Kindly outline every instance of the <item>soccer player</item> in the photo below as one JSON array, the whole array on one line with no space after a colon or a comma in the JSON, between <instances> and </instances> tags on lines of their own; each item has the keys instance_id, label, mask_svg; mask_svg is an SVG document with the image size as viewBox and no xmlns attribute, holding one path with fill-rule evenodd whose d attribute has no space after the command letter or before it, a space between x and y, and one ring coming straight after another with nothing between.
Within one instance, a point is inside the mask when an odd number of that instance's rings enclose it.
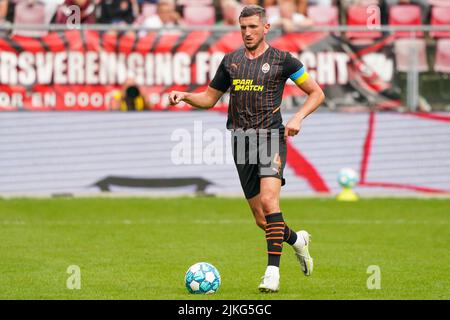
<instances>
[{"instance_id":1,"label":"soccer player","mask_svg":"<svg viewBox=\"0 0 450 320\"><path fill-rule=\"evenodd\" d=\"M286 242L292 246L305 275L311 275L313 268L313 262L308 249L310 234L303 230L296 233L287 226L280 209L279 200L281 187L285 182L283 178L283 171L286 161L286 139L299 133L303 119L316 110L324 98L324 93L316 82L309 76L301 62L288 53L272 47L264 40L271 26L267 22L264 8L256 5L250 5L243 8L239 20L244 47L226 55L223 59L212 81L204 92L194 93L172 91L169 96L169 102L173 105L183 101L197 108L205 109L212 108L224 93L230 88L227 128L236 132L254 131L259 138L259 132L266 132L270 139L256 141L256 149L270 152L271 162L250 161L251 150L242 150L242 147L252 149L252 143L247 139L242 145L233 140L234 159L244 193L254 216L257 225L265 231L268 253L268 265L259 287L260 292L278 292L280 279L279 268L283 242ZM288 78L292 79L308 96L304 104L292 118L283 126L280 108L284 86Z\"/></svg>"}]
</instances>

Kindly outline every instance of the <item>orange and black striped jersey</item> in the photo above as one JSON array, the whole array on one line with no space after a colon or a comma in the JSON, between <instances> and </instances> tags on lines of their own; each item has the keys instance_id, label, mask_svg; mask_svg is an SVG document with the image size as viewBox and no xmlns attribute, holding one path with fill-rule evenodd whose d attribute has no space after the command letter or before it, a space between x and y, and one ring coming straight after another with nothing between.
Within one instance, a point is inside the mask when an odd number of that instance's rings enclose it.
<instances>
[{"instance_id":1,"label":"orange and black striped jersey","mask_svg":"<svg viewBox=\"0 0 450 320\"><path fill-rule=\"evenodd\" d=\"M286 80L290 78L299 85L309 77L302 63L288 52L269 47L263 54L253 60L246 57L244 48L225 55L214 77L209 86L224 93L230 88L230 96L227 125L227 129L277 129L283 127L281 114L279 110Z\"/></svg>"}]
</instances>

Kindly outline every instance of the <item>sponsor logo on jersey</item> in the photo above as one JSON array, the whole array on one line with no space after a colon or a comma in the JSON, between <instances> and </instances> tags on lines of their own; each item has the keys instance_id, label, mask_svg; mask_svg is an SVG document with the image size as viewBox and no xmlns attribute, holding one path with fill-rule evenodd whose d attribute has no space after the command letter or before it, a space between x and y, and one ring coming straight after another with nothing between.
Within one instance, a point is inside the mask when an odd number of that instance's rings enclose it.
<instances>
[{"instance_id":1,"label":"sponsor logo on jersey","mask_svg":"<svg viewBox=\"0 0 450 320\"><path fill-rule=\"evenodd\" d=\"M232 83L234 87L234 91L257 91L262 92L264 88L264 86L262 85L254 85L253 83L253 79L234 79Z\"/></svg>"}]
</instances>

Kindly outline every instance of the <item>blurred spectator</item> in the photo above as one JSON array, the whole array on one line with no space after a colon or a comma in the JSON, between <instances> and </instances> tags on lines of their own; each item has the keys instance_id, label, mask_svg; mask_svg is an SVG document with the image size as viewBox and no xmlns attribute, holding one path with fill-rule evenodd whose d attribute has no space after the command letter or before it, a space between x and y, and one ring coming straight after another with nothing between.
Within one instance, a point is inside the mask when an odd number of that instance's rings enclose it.
<instances>
[{"instance_id":1,"label":"blurred spectator","mask_svg":"<svg viewBox=\"0 0 450 320\"><path fill-rule=\"evenodd\" d=\"M311 5L310 0L297 0L297 12L304 15L305 17L307 14L307 9L308 5Z\"/></svg>"},{"instance_id":2,"label":"blurred spectator","mask_svg":"<svg viewBox=\"0 0 450 320\"><path fill-rule=\"evenodd\" d=\"M9 0L0 0L0 23L4 23L5 22L7 18L8 8Z\"/></svg>"},{"instance_id":3,"label":"blurred spectator","mask_svg":"<svg viewBox=\"0 0 450 320\"><path fill-rule=\"evenodd\" d=\"M149 106L140 88L132 79L128 79L124 84L121 90L114 91L112 95L111 106L110 106L112 110L129 111L144 111L149 109Z\"/></svg>"},{"instance_id":4,"label":"blurred spectator","mask_svg":"<svg viewBox=\"0 0 450 320\"><path fill-rule=\"evenodd\" d=\"M96 3L96 12L95 10L96 19L97 23L102 24L110 24L112 21L111 15L112 15L113 0L96 0L95 5Z\"/></svg>"},{"instance_id":5,"label":"blurred spectator","mask_svg":"<svg viewBox=\"0 0 450 320\"><path fill-rule=\"evenodd\" d=\"M215 21L219 21L223 20L222 11L222 2L226 0L211 0L212 2L212 4L215 9ZM241 5L238 2L239 6ZM181 10L180 12L182 12Z\"/></svg>"},{"instance_id":6,"label":"blurred spectator","mask_svg":"<svg viewBox=\"0 0 450 320\"><path fill-rule=\"evenodd\" d=\"M9 4L9 0L0 0L0 25L4 25L7 21L8 11ZM3 37L7 35L9 31L5 30L0 30L0 37Z\"/></svg>"},{"instance_id":7,"label":"blurred spectator","mask_svg":"<svg viewBox=\"0 0 450 320\"><path fill-rule=\"evenodd\" d=\"M263 0L262 5L265 8L272 6L276 6L277 4L277 0Z\"/></svg>"},{"instance_id":8,"label":"blurred spectator","mask_svg":"<svg viewBox=\"0 0 450 320\"><path fill-rule=\"evenodd\" d=\"M321 0L295 0L295 9L297 12L302 14L306 16L307 12L307 7L310 3L310 1L323 1ZM284 0L263 0L263 4L264 8L266 8L276 6L282 2ZM328 1L327 0L324 0L324 1ZM329 1L331 1L332 0L328 0Z\"/></svg>"},{"instance_id":9,"label":"blurred spectator","mask_svg":"<svg viewBox=\"0 0 450 320\"><path fill-rule=\"evenodd\" d=\"M274 16L270 17L268 22L273 26L277 26L282 28L284 32L291 32L298 28L312 26L313 24L312 20L306 17L302 14L295 11L296 5L293 0L284 0L279 2L279 14Z\"/></svg>"},{"instance_id":10,"label":"blurred spectator","mask_svg":"<svg viewBox=\"0 0 450 320\"><path fill-rule=\"evenodd\" d=\"M14 12L14 23L26 25L37 25L41 26L45 24L45 5L41 1L35 0L17 0L15 5ZM26 37L41 37L46 35L48 31L41 29L19 29L17 28L13 30L13 35L18 35Z\"/></svg>"},{"instance_id":11,"label":"blurred spectator","mask_svg":"<svg viewBox=\"0 0 450 320\"><path fill-rule=\"evenodd\" d=\"M223 0L221 4L222 17L222 21L219 22L218 25L232 26L239 25L239 17L241 9L241 7L239 3L235 0Z\"/></svg>"},{"instance_id":12,"label":"blurred spectator","mask_svg":"<svg viewBox=\"0 0 450 320\"><path fill-rule=\"evenodd\" d=\"M309 6L337 6L341 0L306 0L307 3L304 6L304 12L300 11L298 11L306 15L307 14L307 10Z\"/></svg>"},{"instance_id":13,"label":"blurred spectator","mask_svg":"<svg viewBox=\"0 0 450 320\"><path fill-rule=\"evenodd\" d=\"M306 0L307 4L307 6L311 6L315 5L322 6L330 6L335 5L336 0Z\"/></svg>"},{"instance_id":14,"label":"blurred spectator","mask_svg":"<svg viewBox=\"0 0 450 320\"><path fill-rule=\"evenodd\" d=\"M172 0L160 0L157 6L157 14L149 17L143 22L142 26L148 28L161 28L167 26L182 25L182 19L179 13L175 9L175 2Z\"/></svg>"},{"instance_id":15,"label":"blurred spectator","mask_svg":"<svg viewBox=\"0 0 450 320\"><path fill-rule=\"evenodd\" d=\"M137 16L139 15L139 5L137 0L102 0L100 4L99 12L96 13L99 18L99 22L105 24L132 24Z\"/></svg>"},{"instance_id":16,"label":"blurred spectator","mask_svg":"<svg viewBox=\"0 0 450 320\"><path fill-rule=\"evenodd\" d=\"M69 7L74 6L78 6L80 9L80 23L85 24L91 24L96 23L95 10L95 4L89 0L65 0L63 5L59 7L56 14L56 18L55 22L59 24L63 24L67 23L69 19L75 12Z\"/></svg>"},{"instance_id":17,"label":"blurred spectator","mask_svg":"<svg viewBox=\"0 0 450 320\"><path fill-rule=\"evenodd\" d=\"M262 1L260 0L242 0L240 1L242 5L242 6L253 5L263 5Z\"/></svg>"},{"instance_id":18,"label":"blurred spectator","mask_svg":"<svg viewBox=\"0 0 450 320\"><path fill-rule=\"evenodd\" d=\"M140 6L141 6L146 3L155 4L156 4L160 1L156 0L138 0L139 7Z\"/></svg>"},{"instance_id":19,"label":"blurred spectator","mask_svg":"<svg viewBox=\"0 0 450 320\"><path fill-rule=\"evenodd\" d=\"M64 0L39 0L45 4L45 23L48 24L50 23L56 18L55 15L59 7L64 4Z\"/></svg>"}]
</instances>

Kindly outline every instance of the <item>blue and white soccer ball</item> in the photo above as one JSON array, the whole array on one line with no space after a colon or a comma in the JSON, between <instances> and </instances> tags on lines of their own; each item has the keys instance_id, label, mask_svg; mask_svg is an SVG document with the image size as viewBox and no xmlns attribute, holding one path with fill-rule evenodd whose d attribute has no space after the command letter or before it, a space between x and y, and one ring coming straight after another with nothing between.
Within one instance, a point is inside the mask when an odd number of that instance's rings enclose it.
<instances>
[{"instance_id":1,"label":"blue and white soccer ball","mask_svg":"<svg viewBox=\"0 0 450 320\"><path fill-rule=\"evenodd\" d=\"M185 275L185 285L188 291L193 294L211 294L217 292L220 286L221 280L219 272L213 265L205 262L200 262L191 266L187 271Z\"/></svg>"},{"instance_id":2,"label":"blue and white soccer ball","mask_svg":"<svg viewBox=\"0 0 450 320\"><path fill-rule=\"evenodd\" d=\"M351 168L344 168L339 171L338 178L338 182L341 187L347 188L351 188L355 186L359 181L359 176L357 172Z\"/></svg>"}]
</instances>

